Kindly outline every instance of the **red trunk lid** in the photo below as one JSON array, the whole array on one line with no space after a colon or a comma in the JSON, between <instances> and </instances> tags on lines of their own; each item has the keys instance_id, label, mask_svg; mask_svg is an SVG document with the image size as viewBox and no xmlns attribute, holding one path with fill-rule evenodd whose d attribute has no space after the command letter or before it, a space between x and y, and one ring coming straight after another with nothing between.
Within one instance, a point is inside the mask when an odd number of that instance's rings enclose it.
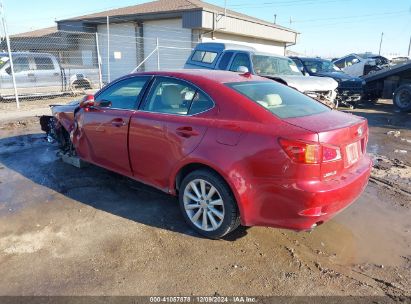
<instances>
[{"instance_id":1,"label":"red trunk lid","mask_svg":"<svg viewBox=\"0 0 411 304\"><path fill-rule=\"evenodd\" d=\"M321 177L325 179L334 177L348 170L356 164L362 158L366 151L366 146L368 139L368 129L367 120L361 117L333 110L314 115L285 119L286 122L313 132L317 133L319 143L327 145L338 146L340 149L342 159L340 161L326 162L321 164Z\"/></svg>"}]
</instances>

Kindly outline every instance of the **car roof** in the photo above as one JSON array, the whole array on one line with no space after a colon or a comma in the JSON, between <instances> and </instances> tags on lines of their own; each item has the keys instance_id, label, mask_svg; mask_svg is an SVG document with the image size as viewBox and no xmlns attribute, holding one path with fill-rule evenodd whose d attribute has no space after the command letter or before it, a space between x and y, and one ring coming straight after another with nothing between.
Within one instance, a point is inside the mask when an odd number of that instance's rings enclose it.
<instances>
[{"instance_id":1,"label":"car roof","mask_svg":"<svg viewBox=\"0 0 411 304\"><path fill-rule=\"evenodd\" d=\"M204 42L206 43L200 43L196 46L195 50L213 51L220 52L224 51L225 50L235 50L248 51L252 52L257 51L252 47L248 46L239 44L231 43L210 42Z\"/></svg>"},{"instance_id":2,"label":"car roof","mask_svg":"<svg viewBox=\"0 0 411 304\"><path fill-rule=\"evenodd\" d=\"M260 76L254 75L248 73L244 74L228 71L217 70L199 69L179 69L175 70L144 72L134 73L129 75L150 75L172 77L180 78L188 81L193 80L205 80L213 82L222 83L238 82L253 81L269 81L268 79Z\"/></svg>"},{"instance_id":3,"label":"car roof","mask_svg":"<svg viewBox=\"0 0 411 304\"><path fill-rule=\"evenodd\" d=\"M331 60L315 57L302 57L294 56L290 56L291 59L297 59L311 61L331 61Z\"/></svg>"},{"instance_id":4,"label":"car roof","mask_svg":"<svg viewBox=\"0 0 411 304\"><path fill-rule=\"evenodd\" d=\"M208 42L204 42L206 43L201 43L196 46L195 50L198 51L212 51L220 53L224 51L243 51L252 53L258 55L262 55L275 57L282 58L287 58L287 57L273 53L263 51L259 51L259 50L253 47L245 45L233 43Z\"/></svg>"},{"instance_id":5,"label":"car roof","mask_svg":"<svg viewBox=\"0 0 411 304\"><path fill-rule=\"evenodd\" d=\"M12 56L30 55L43 56L53 56L52 54L48 53L30 52L12 52ZM0 52L0 56L5 57L9 57L9 53L7 52Z\"/></svg>"}]
</instances>

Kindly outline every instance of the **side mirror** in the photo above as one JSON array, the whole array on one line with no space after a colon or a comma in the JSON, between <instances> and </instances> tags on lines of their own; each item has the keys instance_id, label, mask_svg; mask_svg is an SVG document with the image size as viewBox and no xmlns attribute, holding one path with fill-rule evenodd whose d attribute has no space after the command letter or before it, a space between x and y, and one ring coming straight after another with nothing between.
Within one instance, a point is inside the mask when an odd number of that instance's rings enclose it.
<instances>
[{"instance_id":1,"label":"side mirror","mask_svg":"<svg viewBox=\"0 0 411 304\"><path fill-rule=\"evenodd\" d=\"M9 67L5 69L5 72L10 75L11 75L11 67Z\"/></svg>"},{"instance_id":2,"label":"side mirror","mask_svg":"<svg viewBox=\"0 0 411 304\"><path fill-rule=\"evenodd\" d=\"M80 102L79 107L82 108L89 108L95 105L94 96L95 95L86 95Z\"/></svg>"},{"instance_id":3,"label":"side mirror","mask_svg":"<svg viewBox=\"0 0 411 304\"><path fill-rule=\"evenodd\" d=\"M244 74L249 72L249 69L247 67L243 66L240 66L237 68L237 72Z\"/></svg>"},{"instance_id":4,"label":"side mirror","mask_svg":"<svg viewBox=\"0 0 411 304\"><path fill-rule=\"evenodd\" d=\"M354 64L359 63L359 59L355 58L352 60L353 65Z\"/></svg>"}]
</instances>

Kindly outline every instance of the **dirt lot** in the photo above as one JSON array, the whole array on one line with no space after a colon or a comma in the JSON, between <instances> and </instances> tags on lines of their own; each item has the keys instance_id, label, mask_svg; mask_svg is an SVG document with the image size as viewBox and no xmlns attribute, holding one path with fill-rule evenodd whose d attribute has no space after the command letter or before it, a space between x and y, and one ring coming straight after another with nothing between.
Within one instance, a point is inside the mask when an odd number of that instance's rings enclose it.
<instances>
[{"instance_id":1,"label":"dirt lot","mask_svg":"<svg viewBox=\"0 0 411 304\"><path fill-rule=\"evenodd\" d=\"M352 111L369 119L370 128L369 152L373 154L376 164L369 186L357 202L330 221L310 233L297 233L285 230L256 227L244 229L220 242L204 239L190 230L183 221L175 199L148 187L97 167L91 166L80 170L63 163L56 157L56 147L46 142L38 127L35 118L0 123L0 295L255 295L387 295L393 298L411 296L411 114L395 113L388 101L376 104L372 109L359 109Z\"/></svg>"}]
</instances>

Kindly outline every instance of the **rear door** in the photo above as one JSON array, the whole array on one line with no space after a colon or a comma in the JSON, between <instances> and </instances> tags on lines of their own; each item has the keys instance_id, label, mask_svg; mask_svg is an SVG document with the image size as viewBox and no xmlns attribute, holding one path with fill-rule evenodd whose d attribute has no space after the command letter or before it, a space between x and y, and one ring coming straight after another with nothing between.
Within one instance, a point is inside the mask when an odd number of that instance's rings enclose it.
<instances>
[{"instance_id":1,"label":"rear door","mask_svg":"<svg viewBox=\"0 0 411 304\"><path fill-rule=\"evenodd\" d=\"M169 177L175 167L182 159L193 151L200 143L214 114L214 103L205 93L193 85L178 79L167 77L157 77L150 90L145 102L138 111L134 113L131 119L129 140L130 150L130 159L134 175L138 179L165 190L169 187Z\"/></svg>"},{"instance_id":2,"label":"rear door","mask_svg":"<svg viewBox=\"0 0 411 304\"><path fill-rule=\"evenodd\" d=\"M134 113L147 84L151 78L150 76L136 76L121 80L111 85L95 97L96 106L89 108L81 109L76 116L78 127L73 137L73 142L80 157L91 162L124 175L132 176L129 160L128 147L128 133L130 118ZM100 104L107 103L103 106Z\"/></svg>"},{"instance_id":3,"label":"rear door","mask_svg":"<svg viewBox=\"0 0 411 304\"><path fill-rule=\"evenodd\" d=\"M56 93L62 91L62 77L60 68L56 60L54 60L51 56L41 55L33 55L34 66L34 70L30 73L34 73L36 84L36 93Z\"/></svg>"}]
</instances>

